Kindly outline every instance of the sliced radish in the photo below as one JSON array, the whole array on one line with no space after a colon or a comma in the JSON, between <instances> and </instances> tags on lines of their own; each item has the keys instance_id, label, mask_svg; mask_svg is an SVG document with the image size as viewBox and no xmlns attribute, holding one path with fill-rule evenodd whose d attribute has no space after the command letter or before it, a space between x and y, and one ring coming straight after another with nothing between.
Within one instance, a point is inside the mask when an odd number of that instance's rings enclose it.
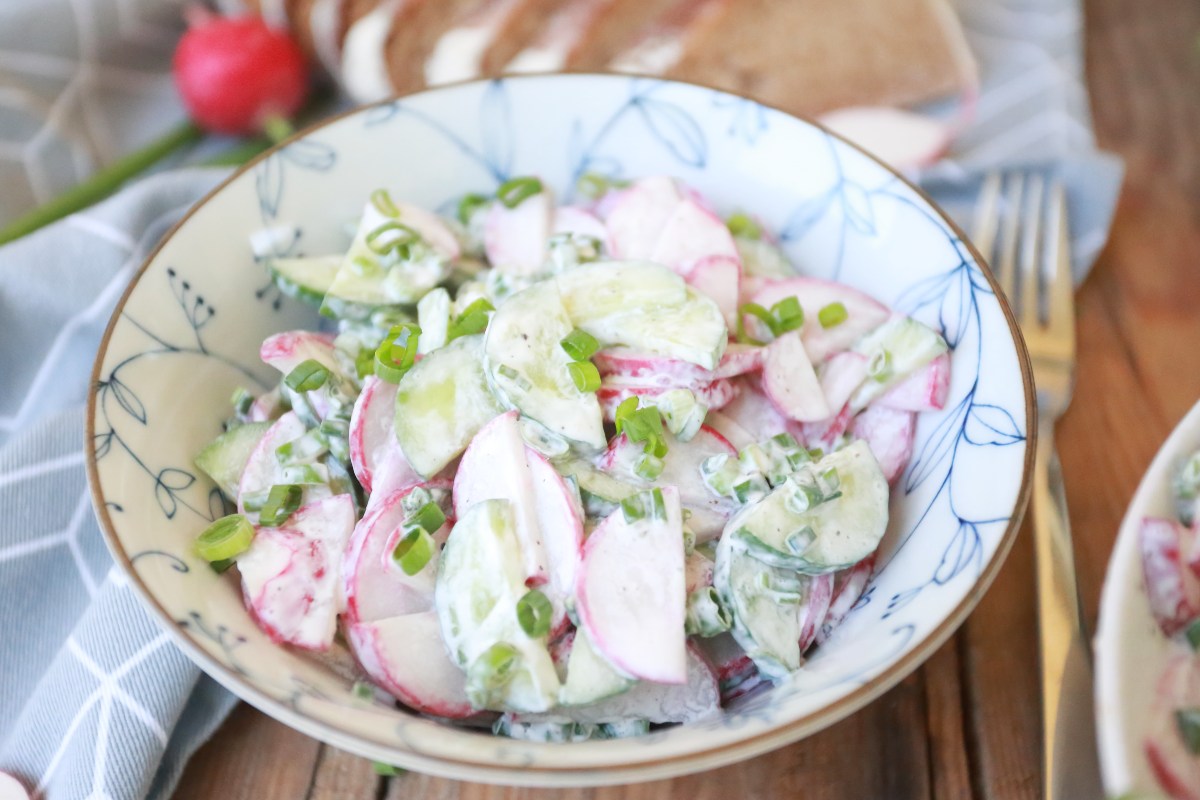
<instances>
[{"instance_id":1,"label":"sliced radish","mask_svg":"<svg viewBox=\"0 0 1200 800\"><path fill-rule=\"evenodd\" d=\"M705 423L714 430L723 436L735 449L740 450L756 441L752 435L742 426L720 411L710 411L706 418Z\"/></svg>"},{"instance_id":2,"label":"sliced radish","mask_svg":"<svg viewBox=\"0 0 1200 800\"><path fill-rule=\"evenodd\" d=\"M1160 786L1173 800L1200 800L1200 758L1189 751L1181 735L1176 719L1176 711L1200 708L1200 657L1180 654L1170 661L1159 679L1156 694L1151 706L1147 731L1143 746L1147 759Z\"/></svg>"},{"instance_id":3,"label":"sliced radish","mask_svg":"<svg viewBox=\"0 0 1200 800\"><path fill-rule=\"evenodd\" d=\"M457 259L462 252L457 238L443 219L436 214L418 206L406 203L395 203L399 213L396 220L417 232L426 243L445 261ZM368 203L368 209L373 212L377 212L373 203ZM381 217L378 223L383 224L392 218Z\"/></svg>"},{"instance_id":4,"label":"sliced radish","mask_svg":"<svg viewBox=\"0 0 1200 800\"><path fill-rule=\"evenodd\" d=\"M876 458L888 482L893 483L900 477L912 457L916 426L916 414L912 412L872 405L856 416L849 426L849 434L867 442Z\"/></svg>"},{"instance_id":5,"label":"sliced radish","mask_svg":"<svg viewBox=\"0 0 1200 800\"><path fill-rule=\"evenodd\" d=\"M468 702L465 691L465 675L450 659L446 652L435 611L430 610L368 622L363 622L346 626L347 641L360 666L373 682L413 709L444 718L461 719L477 713Z\"/></svg>"},{"instance_id":6,"label":"sliced radish","mask_svg":"<svg viewBox=\"0 0 1200 800\"><path fill-rule=\"evenodd\" d=\"M747 434L752 442L760 442L777 434L786 432L795 434L799 429L791 420L787 419L765 395L760 381L757 376L749 376L738 379L736 385L740 390L732 401L720 410L729 425L736 425Z\"/></svg>"},{"instance_id":7,"label":"sliced radish","mask_svg":"<svg viewBox=\"0 0 1200 800\"><path fill-rule=\"evenodd\" d=\"M462 457L454 484L454 501L457 516L462 517L474 505L485 500L502 499L511 502L517 538L521 545L527 585L542 586L556 611L552 629L558 631L566 624L566 602L574 588L583 534L581 517L562 478L544 457L526 445L521 435L516 411L500 415L485 426L476 436Z\"/></svg>"},{"instance_id":8,"label":"sliced radish","mask_svg":"<svg viewBox=\"0 0 1200 800\"><path fill-rule=\"evenodd\" d=\"M324 365L337 369L334 356L333 335L311 331L301 330L278 333L267 338L260 347L260 357L262 361L285 375L305 360L315 360Z\"/></svg>"},{"instance_id":9,"label":"sliced radish","mask_svg":"<svg viewBox=\"0 0 1200 800\"><path fill-rule=\"evenodd\" d=\"M253 422L271 421L277 419L285 410L281 402L281 393L278 387L264 393L255 399L247 415L248 421Z\"/></svg>"},{"instance_id":10,"label":"sliced radish","mask_svg":"<svg viewBox=\"0 0 1200 800\"><path fill-rule=\"evenodd\" d=\"M515 275L531 275L543 270L547 256L547 243L552 233L555 214L553 195L547 190L543 190L510 209L500 203L494 203L488 210L484 225L484 245L489 262L500 272Z\"/></svg>"},{"instance_id":11,"label":"sliced radish","mask_svg":"<svg viewBox=\"0 0 1200 800\"><path fill-rule=\"evenodd\" d=\"M768 346L763 365L762 385L764 392L781 413L793 420L800 422L814 422L828 418L833 414L798 331L793 331L780 336Z\"/></svg>"},{"instance_id":12,"label":"sliced radish","mask_svg":"<svg viewBox=\"0 0 1200 800\"><path fill-rule=\"evenodd\" d=\"M1185 627L1200 614L1200 580L1183 564L1182 554L1190 544L1190 531L1172 520L1159 518L1144 518L1139 533L1139 541L1146 592L1154 616L1163 632L1170 637Z\"/></svg>"},{"instance_id":13,"label":"sliced radish","mask_svg":"<svg viewBox=\"0 0 1200 800\"><path fill-rule=\"evenodd\" d=\"M661 386L665 388L682 388L705 387L722 378L731 378L761 369L765 350L761 347L732 343L727 346L715 370L708 370L689 362L640 351L625 347L606 348L596 353L592 359L602 377L610 377L621 383L642 386Z\"/></svg>"},{"instance_id":14,"label":"sliced radish","mask_svg":"<svg viewBox=\"0 0 1200 800\"><path fill-rule=\"evenodd\" d=\"M711 666L718 679L723 682L740 676L744 673L753 669L753 662L729 632L725 632L713 637L697 640L697 646Z\"/></svg>"},{"instance_id":15,"label":"sliced radish","mask_svg":"<svg viewBox=\"0 0 1200 800\"><path fill-rule=\"evenodd\" d=\"M354 406L349 427L349 446L351 462L355 475L366 492L373 492L375 474L387 461L388 485L379 487L386 495L392 491L419 483L421 479L405 459L397 441L394 426L397 385L369 375L364 381L362 390Z\"/></svg>"},{"instance_id":16,"label":"sliced radish","mask_svg":"<svg viewBox=\"0 0 1200 800\"><path fill-rule=\"evenodd\" d=\"M818 448L827 452L834 450L844 435L848 432L849 426L853 419L853 414L851 407L847 405L835 415L824 420L799 426L799 440L809 448Z\"/></svg>"},{"instance_id":17,"label":"sliced radish","mask_svg":"<svg viewBox=\"0 0 1200 800\"><path fill-rule=\"evenodd\" d=\"M257 515L246 511L245 500L248 496L267 491L274 485L282 482L282 466L276 455L277 448L304 435L306 428L294 412L286 412L269 428L252 452L247 462L240 481L238 493L238 511L256 521ZM328 489L320 486L311 486L306 488L307 499L318 499L322 492L328 496Z\"/></svg>"},{"instance_id":18,"label":"sliced radish","mask_svg":"<svg viewBox=\"0 0 1200 800\"><path fill-rule=\"evenodd\" d=\"M729 500L718 497L704 484L700 471L701 464L708 458L718 455L736 457L737 451L721 434L704 424L691 440L682 442L667 434L668 451L663 460L663 470L654 483L674 487L678 490L680 504L692 513L688 523L700 542L716 538L721 532L727 519L736 510ZM628 441L626 434L614 438L600 462L601 468L622 480L641 487L649 487L650 483L636 475L636 464L643 454L643 444Z\"/></svg>"},{"instance_id":19,"label":"sliced radish","mask_svg":"<svg viewBox=\"0 0 1200 800\"><path fill-rule=\"evenodd\" d=\"M762 370L766 349L759 346L731 342L727 347L718 366L713 372L714 378L731 378Z\"/></svg>"},{"instance_id":20,"label":"sliced radish","mask_svg":"<svg viewBox=\"0 0 1200 800\"><path fill-rule=\"evenodd\" d=\"M834 593L824 620L815 640L818 645L827 640L837 626L841 623L863 594L872 576L875 559L874 553L850 568L834 573Z\"/></svg>"},{"instance_id":21,"label":"sliced radish","mask_svg":"<svg viewBox=\"0 0 1200 800\"><path fill-rule=\"evenodd\" d=\"M843 408L859 386L867 376L867 356L851 351L844 351L833 356L818 368L818 375L822 390L826 398L829 408Z\"/></svg>"},{"instance_id":22,"label":"sliced radish","mask_svg":"<svg viewBox=\"0 0 1200 800\"><path fill-rule=\"evenodd\" d=\"M616 408L622 402L630 397L646 398L651 400L671 390L667 387L633 385L615 381L609 377L596 392L605 420L614 422ZM710 411L724 408L736 397L737 389L729 380L717 380L707 385L687 387L695 396L697 402L706 405Z\"/></svg>"},{"instance_id":23,"label":"sliced radish","mask_svg":"<svg viewBox=\"0 0 1200 800\"><path fill-rule=\"evenodd\" d=\"M741 277L741 265L739 260L726 254L718 254L701 257L686 275L685 279L690 285L716 302L722 313L730 330L736 329Z\"/></svg>"},{"instance_id":24,"label":"sliced radish","mask_svg":"<svg viewBox=\"0 0 1200 800\"><path fill-rule=\"evenodd\" d=\"M604 223L596 216L585 209L573 206L561 206L555 211L552 229L554 234L567 233L595 238L603 243L607 240L607 230Z\"/></svg>"},{"instance_id":25,"label":"sliced radish","mask_svg":"<svg viewBox=\"0 0 1200 800\"><path fill-rule=\"evenodd\" d=\"M261 628L274 640L310 650L326 650L332 642L338 613L343 609L344 601L339 581L343 550L354 526L355 512L353 500L349 495L338 495L302 507L289 518L287 528L257 528L251 548L237 558L246 605Z\"/></svg>"},{"instance_id":26,"label":"sliced radish","mask_svg":"<svg viewBox=\"0 0 1200 800\"><path fill-rule=\"evenodd\" d=\"M799 644L801 654L807 651L817 638L826 619L834 593L834 573L827 573L813 578L808 595L798 612L801 622Z\"/></svg>"},{"instance_id":27,"label":"sliced radish","mask_svg":"<svg viewBox=\"0 0 1200 800\"><path fill-rule=\"evenodd\" d=\"M662 232L683 197L674 180L664 176L655 176L640 180L621 192L614 200L606 217L609 251L614 258L631 259L648 259L653 255Z\"/></svg>"},{"instance_id":28,"label":"sliced radish","mask_svg":"<svg viewBox=\"0 0 1200 800\"><path fill-rule=\"evenodd\" d=\"M577 587L577 606L579 621L598 651L616 668L633 677L658 683L681 684L688 682L688 660L684 628L686 603L682 522L678 491L669 485L661 489L666 512L665 519L644 518L630 523L621 509L612 514L586 539Z\"/></svg>"},{"instance_id":29,"label":"sliced radish","mask_svg":"<svg viewBox=\"0 0 1200 800\"><path fill-rule=\"evenodd\" d=\"M949 147L952 136L950 126L932 117L897 108L861 106L839 109L825 114L818 118L823 125L897 169L904 170L931 165L941 157Z\"/></svg>"},{"instance_id":30,"label":"sliced radish","mask_svg":"<svg viewBox=\"0 0 1200 800\"><path fill-rule=\"evenodd\" d=\"M874 401L876 404L896 409L917 412L941 410L944 406L949 392L950 374L950 353L944 353L919 370L898 383Z\"/></svg>"},{"instance_id":31,"label":"sliced radish","mask_svg":"<svg viewBox=\"0 0 1200 800\"><path fill-rule=\"evenodd\" d=\"M6 772L0 772L0 800L29 800L29 793L18 779L14 776Z\"/></svg>"},{"instance_id":32,"label":"sliced radish","mask_svg":"<svg viewBox=\"0 0 1200 800\"><path fill-rule=\"evenodd\" d=\"M706 259L723 260L733 267L736 275L740 277L741 261L732 236L724 222L690 196L679 202L659 232L658 238L649 260L666 266L681 275L688 276ZM721 281L722 287L727 287L727 283ZM738 305L735 298L732 305Z\"/></svg>"},{"instance_id":33,"label":"sliced radish","mask_svg":"<svg viewBox=\"0 0 1200 800\"><path fill-rule=\"evenodd\" d=\"M346 600L346 618L349 623L374 622L390 617L427 611L433 607L433 594L437 569L437 553L424 569L412 576L405 574L392 558L392 552L402 535L406 512L402 502L416 487L409 487L382 498L357 524L346 550L344 584ZM450 484L443 482L432 482L426 485L432 490L447 491ZM443 541L449 529L448 524L435 534L436 539Z\"/></svg>"},{"instance_id":34,"label":"sliced radish","mask_svg":"<svg viewBox=\"0 0 1200 800\"><path fill-rule=\"evenodd\" d=\"M836 353L848 349L864 335L885 322L890 317L890 311L882 304L865 294L840 283L809 277L798 277L776 280L764 279L756 291L748 292L752 301L768 309L785 298L796 297L802 306L805 320L801 329L804 345L813 363L819 363ZM848 312L845 321L825 329L819 322L820 310L836 302L842 303Z\"/></svg>"}]
</instances>

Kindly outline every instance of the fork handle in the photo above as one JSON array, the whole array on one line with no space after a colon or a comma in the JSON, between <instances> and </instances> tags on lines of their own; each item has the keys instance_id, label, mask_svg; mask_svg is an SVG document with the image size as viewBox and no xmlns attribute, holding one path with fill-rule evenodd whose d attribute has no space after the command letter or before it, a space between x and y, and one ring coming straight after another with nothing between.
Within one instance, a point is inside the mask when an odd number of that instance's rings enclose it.
<instances>
[{"instance_id":1,"label":"fork handle","mask_svg":"<svg viewBox=\"0 0 1200 800\"><path fill-rule=\"evenodd\" d=\"M1033 488L1033 501L1039 631L1043 737L1042 755L1044 799L1102 798L1094 730L1091 661L1079 600L1071 537L1059 464L1054 446L1054 420L1046 419L1039 424Z\"/></svg>"}]
</instances>

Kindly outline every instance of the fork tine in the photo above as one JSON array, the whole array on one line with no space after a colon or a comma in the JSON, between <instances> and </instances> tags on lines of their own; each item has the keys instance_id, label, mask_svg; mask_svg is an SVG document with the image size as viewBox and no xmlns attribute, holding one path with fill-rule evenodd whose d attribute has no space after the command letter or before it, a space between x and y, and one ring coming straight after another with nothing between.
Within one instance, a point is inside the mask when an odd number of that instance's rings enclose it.
<instances>
[{"instance_id":1,"label":"fork tine","mask_svg":"<svg viewBox=\"0 0 1200 800\"><path fill-rule=\"evenodd\" d=\"M1069 228L1067 216L1065 191L1061 182L1055 181L1050 188L1047 217L1050 228L1049 236L1051 244L1049 251L1051 274L1047 279L1047 326L1051 334L1074 342L1074 317L1073 284L1069 254Z\"/></svg>"},{"instance_id":2,"label":"fork tine","mask_svg":"<svg viewBox=\"0 0 1200 800\"><path fill-rule=\"evenodd\" d=\"M993 251L998 224L1001 183L1001 175L996 172L989 172L985 178L981 187L972 228L972 240L979 252L988 263L993 265L995 256Z\"/></svg>"},{"instance_id":3,"label":"fork tine","mask_svg":"<svg viewBox=\"0 0 1200 800\"><path fill-rule=\"evenodd\" d=\"M1045 249L1042 237L1042 205L1044 190L1044 178L1036 173L1029 178L1027 203L1023 213L1024 220L1023 229L1023 266L1020 284L1020 316L1022 329L1031 329L1040 325L1039 296L1041 280L1044 270L1044 257Z\"/></svg>"},{"instance_id":4,"label":"fork tine","mask_svg":"<svg viewBox=\"0 0 1200 800\"><path fill-rule=\"evenodd\" d=\"M997 277L1003 291L1016 312L1017 293L1017 246L1021 225L1020 210L1024 187L1024 175L1017 173L1010 176L1003 203L1003 225L1001 245L998 261Z\"/></svg>"}]
</instances>

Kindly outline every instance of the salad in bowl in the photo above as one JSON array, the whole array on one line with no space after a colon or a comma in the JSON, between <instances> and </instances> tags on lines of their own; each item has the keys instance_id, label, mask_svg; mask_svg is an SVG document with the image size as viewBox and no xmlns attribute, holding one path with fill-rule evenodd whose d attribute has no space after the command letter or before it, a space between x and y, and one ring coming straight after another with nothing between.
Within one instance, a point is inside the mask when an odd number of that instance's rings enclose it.
<instances>
[{"instance_id":1,"label":"salad in bowl","mask_svg":"<svg viewBox=\"0 0 1200 800\"><path fill-rule=\"evenodd\" d=\"M805 653L828 636L864 592L888 521L889 488L910 461L917 414L943 408L949 384L948 346L940 333L844 284L798 276L768 230L744 212L721 219L705 196L667 175L615 183L587 174L588 203L563 205L536 176L511 178L491 196L468 194L447 218L378 189L371 194L344 253L262 260L281 290L319 308L331 325L274 334L263 342L259 356L280 375L278 386L257 396L239 388L224 432L195 458L236 510L200 532L196 551L220 570L236 568L247 608L261 628L278 643L313 651L348 647L366 688L421 712L510 736L558 741L625 736L714 714L726 700L803 668ZM250 241L263 254L271 239L295 233L277 228L258 231Z\"/></svg>"}]
</instances>

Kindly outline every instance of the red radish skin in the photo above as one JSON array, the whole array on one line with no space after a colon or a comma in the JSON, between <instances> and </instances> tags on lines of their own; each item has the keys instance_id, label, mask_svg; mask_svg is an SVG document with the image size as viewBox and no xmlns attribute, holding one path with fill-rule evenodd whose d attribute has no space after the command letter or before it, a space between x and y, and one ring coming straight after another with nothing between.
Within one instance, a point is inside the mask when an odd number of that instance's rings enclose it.
<instances>
[{"instance_id":1,"label":"red radish skin","mask_svg":"<svg viewBox=\"0 0 1200 800\"><path fill-rule=\"evenodd\" d=\"M601 385L596 394L606 421L614 422L617 405L630 397L653 399L663 394L671 389L657 386L640 386L608 382ZM718 380L706 386L698 387L688 387L695 395L697 401L707 406L710 411L723 409L736 398L737 391L735 386L728 380Z\"/></svg>"},{"instance_id":2,"label":"red radish skin","mask_svg":"<svg viewBox=\"0 0 1200 800\"><path fill-rule=\"evenodd\" d=\"M643 260L648 259L653 255L661 234L681 200L682 196L674 180L667 177L657 176L639 180L615 197L605 219L608 235L609 252L614 258Z\"/></svg>"},{"instance_id":3,"label":"red radish skin","mask_svg":"<svg viewBox=\"0 0 1200 800\"><path fill-rule=\"evenodd\" d=\"M352 412L349 431L349 449L352 468L361 485L369 494L374 492L376 472L385 473L387 477L377 489L383 496L418 483L422 480L407 462L396 439L394 426L397 385L369 375L365 380Z\"/></svg>"},{"instance_id":4,"label":"red radish skin","mask_svg":"<svg viewBox=\"0 0 1200 800\"><path fill-rule=\"evenodd\" d=\"M488 260L500 272L517 275L530 275L542 270L547 258L548 245L555 213L553 196L547 191L543 191L526 199L514 208L510 209L497 202L488 209L484 225L484 245Z\"/></svg>"},{"instance_id":5,"label":"red radish skin","mask_svg":"<svg viewBox=\"0 0 1200 800\"><path fill-rule=\"evenodd\" d=\"M343 584L346 601L345 618L348 624L377 621L391 617L427 611L433 609L433 594L436 572L436 558L415 576L408 576L392 561L391 554L397 534L401 530L405 516L402 501L415 487L409 487L383 498L356 525L345 551ZM433 481L423 486L437 489L450 490L450 483L443 481ZM453 520L448 520L446 525L434 535L436 540L443 542Z\"/></svg>"},{"instance_id":6,"label":"red radish skin","mask_svg":"<svg viewBox=\"0 0 1200 800\"><path fill-rule=\"evenodd\" d=\"M799 440L809 448L818 448L827 452L833 450L840 440L847 432L853 417L853 412L848 404L836 415L825 420L813 423L805 423L799 427Z\"/></svg>"},{"instance_id":7,"label":"red radish skin","mask_svg":"<svg viewBox=\"0 0 1200 800\"><path fill-rule=\"evenodd\" d=\"M878 405L906 411L921 412L943 410L948 396L950 383L950 353L943 353L927 365L898 383L874 401Z\"/></svg>"},{"instance_id":8,"label":"red radish skin","mask_svg":"<svg viewBox=\"0 0 1200 800\"><path fill-rule=\"evenodd\" d=\"M179 41L173 60L173 75L184 104L194 121L209 132L238 136L261 134L266 124L274 118L289 119L301 108L308 94L308 69L300 47L283 31L271 28L258 16L222 17L210 15L186 31Z\"/></svg>"},{"instance_id":9,"label":"red radish skin","mask_svg":"<svg viewBox=\"0 0 1200 800\"><path fill-rule=\"evenodd\" d=\"M346 631L347 641L359 665L372 681L406 705L420 712L450 719L463 719L477 713L466 698L464 673L449 658L442 640L436 612L426 611L376 621L348 625Z\"/></svg>"},{"instance_id":10,"label":"red radish skin","mask_svg":"<svg viewBox=\"0 0 1200 800\"><path fill-rule=\"evenodd\" d=\"M250 455L240 481L238 497L238 513L246 514L244 500L247 495L269 489L275 482L275 477L280 468L275 452L278 447L305 434L305 427L294 412L286 412L265 433Z\"/></svg>"},{"instance_id":11,"label":"red radish skin","mask_svg":"<svg viewBox=\"0 0 1200 800\"><path fill-rule=\"evenodd\" d=\"M801 618L799 645L801 654L807 651L815 642L827 617L834 593L834 576L830 573L812 577L808 595L803 606L799 611Z\"/></svg>"},{"instance_id":12,"label":"red radish skin","mask_svg":"<svg viewBox=\"0 0 1200 800\"><path fill-rule=\"evenodd\" d=\"M669 485L661 489L667 512L666 521L643 520L628 524L621 509L608 516L585 541L576 595L579 622L598 651L617 669L630 676L655 683L684 684L688 679L688 660L684 625L686 604L681 510L677 490Z\"/></svg>"},{"instance_id":13,"label":"red radish skin","mask_svg":"<svg viewBox=\"0 0 1200 800\"><path fill-rule=\"evenodd\" d=\"M833 111L821 116L819 121L834 132L858 145L896 169L907 170L929 166L938 160L948 149L952 136L951 127L934 118L905 110L888 107L850 107Z\"/></svg>"},{"instance_id":14,"label":"red radish skin","mask_svg":"<svg viewBox=\"0 0 1200 800\"><path fill-rule=\"evenodd\" d=\"M768 346L763 362L762 387L765 394L783 415L797 422L815 422L826 419L833 414L823 392L798 330L781 335Z\"/></svg>"},{"instance_id":15,"label":"red radish skin","mask_svg":"<svg viewBox=\"0 0 1200 800\"><path fill-rule=\"evenodd\" d=\"M709 413L706 417L706 424L717 432L739 451L750 444L755 443L755 440L747 430L720 411Z\"/></svg>"},{"instance_id":16,"label":"red radish skin","mask_svg":"<svg viewBox=\"0 0 1200 800\"><path fill-rule=\"evenodd\" d=\"M1145 587L1152 612L1164 634L1174 636L1200 614L1200 581L1183 563L1182 554L1190 543L1192 532L1172 520L1159 518L1144 518L1139 533L1139 542Z\"/></svg>"},{"instance_id":17,"label":"red radish skin","mask_svg":"<svg viewBox=\"0 0 1200 800\"><path fill-rule=\"evenodd\" d=\"M1179 709L1200 707L1200 656L1180 654L1170 661L1159 679L1156 695L1152 702L1148 731L1143 743L1146 758L1161 788L1174 800L1200 800L1200 758L1188 751L1179 733L1174 714Z\"/></svg>"},{"instance_id":18,"label":"red radish skin","mask_svg":"<svg viewBox=\"0 0 1200 800\"><path fill-rule=\"evenodd\" d=\"M687 283L716 302L730 330L735 330L737 323L737 312L740 290L742 268L739 260L726 254L705 255L695 263L685 277Z\"/></svg>"},{"instance_id":19,"label":"red radish skin","mask_svg":"<svg viewBox=\"0 0 1200 800\"><path fill-rule=\"evenodd\" d=\"M864 335L885 322L891 314L888 308L865 294L843 284L811 277L797 277L782 279L763 279L756 290L747 291L751 301L769 309L776 303L788 297L797 297L804 312L805 322L801 329L805 349L814 364L820 363L837 353L848 349ZM819 311L834 302L840 302L847 308L847 317L842 323L826 329L819 323Z\"/></svg>"},{"instance_id":20,"label":"red radish skin","mask_svg":"<svg viewBox=\"0 0 1200 800\"><path fill-rule=\"evenodd\" d=\"M835 584L833 597L823 623L817 635L816 644L821 645L842 622L866 590L873 573L875 555L873 554L848 569L834 573Z\"/></svg>"},{"instance_id":21,"label":"red radish skin","mask_svg":"<svg viewBox=\"0 0 1200 800\"><path fill-rule=\"evenodd\" d=\"M667 266L686 278L703 262L709 259L721 259L733 265L739 278L741 271L741 260L732 236L724 222L691 197L684 197L676 206L660 231L649 261ZM736 295L732 303L736 307Z\"/></svg>"},{"instance_id":22,"label":"red radish skin","mask_svg":"<svg viewBox=\"0 0 1200 800\"><path fill-rule=\"evenodd\" d=\"M597 352L592 359L602 377L611 377L616 382L641 386L661 386L665 388L682 388L705 387L717 380L731 378L761 370L765 348L755 346L730 343L715 370L708 370L693 363L647 353L623 347L611 348Z\"/></svg>"},{"instance_id":23,"label":"red radish skin","mask_svg":"<svg viewBox=\"0 0 1200 800\"><path fill-rule=\"evenodd\" d=\"M558 234L567 233L595 238L603 244L607 239L607 230L603 222L596 216L585 209L573 206L561 206L555 212L553 227L553 233Z\"/></svg>"},{"instance_id":24,"label":"red radish skin","mask_svg":"<svg viewBox=\"0 0 1200 800\"><path fill-rule=\"evenodd\" d=\"M879 464L887 481L891 484L898 480L912 458L916 426L915 412L903 411L876 405L872 405L855 417L849 426L849 432L853 437L865 440Z\"/></svg>"},{"instance_id":25,"label":"red radish skin","mask_svg":"<svg viewBox=\"0 0 1200 800\"><path fill-rule=\"evenodd\" d=\"M722 633L715 637L698 640L697 645L699 649L709 663L718 679L723 682L739 676L753 668L753 662L737 643L729 633Z\"/></svg>"}]
</instances>

